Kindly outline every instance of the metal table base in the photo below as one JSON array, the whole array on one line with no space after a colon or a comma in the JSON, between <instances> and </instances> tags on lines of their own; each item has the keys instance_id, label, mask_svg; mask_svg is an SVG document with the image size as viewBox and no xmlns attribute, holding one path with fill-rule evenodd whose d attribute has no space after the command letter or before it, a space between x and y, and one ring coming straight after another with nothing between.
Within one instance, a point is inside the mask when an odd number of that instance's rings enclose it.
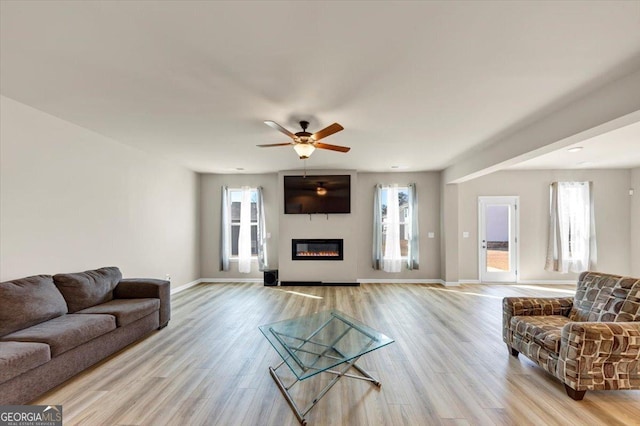
<instances>
[{"instance_id":1,"label":"metal table base","mask_svg":"<svg viewBox=\"0 0 640 426\"><path fill-rule=\"evenodd\" d=\"M301 424L306 424L305 416L332 387L343 377L358 379L368 381L379 388L382 384L367 372L356 364L361 356L377 348L381 341L381 335L377 335L338 312L332 312L329 316L319 323L315 330L303 337L291 331L277 330L273 327L266 326L265 330L285 351L286 355L280 363L275 368L269 367L269 372ZM289 391L300 381L313 376L318 373L328 373L335 376L303 409L299 408ZM288 387L277 373L278 369L289 362L294 364L304 374L296 374L296 378ZM340 342L351 333L357 333L357 350L350 346L353 355L348 356L339 349ZM341 327L325 336L321 333L335 321L339 321ZM357 371L359 375L347 373L352 368ZM327 369L325 365L334 365ZM389 343L393 341L387 338Z\"/></svg>"},{"instance_id":2,"label":"metal table base","mask_svg":"<svg viewBox=\"0 0 640 426\"><path fill-rule=\"evenodd\" d=\"M285 363L284 361L279 364L275 368L269 367L270 374L299 421L302 425L306 425L306 421L305 417L308 413L331 388L343 377L364 380L370 382L380 389L381 383L362 368L356 365L357 360L361 357L358 357L344 364L347 364L341 371L329 370L322 371L336 376L309 402L303 410L300 409L289 392L292 387L301 380L297 379L287 387L278 375L277 370ZM362 375L357 375L346 373L352 368L356 370Z\"/></svg>"}]
</instances>

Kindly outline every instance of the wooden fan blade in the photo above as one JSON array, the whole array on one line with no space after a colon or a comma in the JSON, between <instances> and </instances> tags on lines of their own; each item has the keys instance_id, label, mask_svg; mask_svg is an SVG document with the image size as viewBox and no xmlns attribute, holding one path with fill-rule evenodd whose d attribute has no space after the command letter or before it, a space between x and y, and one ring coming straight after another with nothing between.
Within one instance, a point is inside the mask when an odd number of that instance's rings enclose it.
<instances>
[{"instance_id":1,"label":"wooden fan blade","mask_svg":"<svg viewBox=\"0 0 640 426\"><path fill-rule=\"evenodd\" d=\"M315 143L314 145L316 148L337 151L345 153L347 152L352 148L348 147L340 146L322 143Z\"/></svg>"},{"instance_id":2,"label":"wooden fan blade","mask_svg":"<svg viewBox=\"0 0 640 426\"><path fill-rule=\"evenodd\" d=\"M264 121L264 123L276 130L277 130L283 133L289 137L293 139L295 138L295 134L294 134L274 121L266 120L268 121Z\"/></svg>"},{"instance_id":3,"label":"wooden fan blade","mask_svg":"<svg viewBox=\"0 0 640 426\"><path fill-rule=\"evenodd\" d=\"M313 134L311 137L313 140L318 141L324 138L340 131L344 129L341 125L337 123L334 123L329 126Z\"/></svg>"},{"instance_id":4,"label":"wooden fan blade","mask_svg":"<svg viewBox=\"0 0 640 426\"><path fill-rule=\"evenodd\" d=\"M295 143L291 142L287 142L288 143L265 144L257 145L259 147L274 147L281 146L292 145Z\"/></svg>"}]
</instances>

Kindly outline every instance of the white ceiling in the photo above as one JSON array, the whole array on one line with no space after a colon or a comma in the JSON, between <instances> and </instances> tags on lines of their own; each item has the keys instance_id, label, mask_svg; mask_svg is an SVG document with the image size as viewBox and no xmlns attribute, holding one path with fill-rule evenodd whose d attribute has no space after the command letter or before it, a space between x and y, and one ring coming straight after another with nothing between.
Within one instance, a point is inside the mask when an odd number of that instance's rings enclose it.
<instances>
[{"instance_id":1,"label":"white ceiling","mask_svg":"<svg viewBox=\"0 0 640 426\"><path fill-rule=\"evenodd\" d=\"M603 84L640 68L640 1L496 2L356 2L56 1L1 1L0 89L1 94L124 143L164 157L198 172L233 173L239 168L252 173L301 168L302 164L290 147L257 149L256 144L286 142L287 138L262 123L271 119L296 132L296 118L311 118L311 132L337 121L346 128L325 142L353 147L348 154L317 150L307 162L308 168L390 171L392 166L402 166L404 170L441 170L498 135L513 132ZM629 149L640 134L638 125L588 145L611 144L617 139ZM608 157L606 167L640 166L639 156ZM546 156L521 167L555 167L564 164Z\"/></svg>"},{"instance_id":2,"label":"white ceiling","mask_svg":"<svg viewBox=\"0 0 640 426\"><path fill-rule=\"evenodd\" d=\"M640 165L640 123L635 123L609 132L597 137L592 138L570 145L552 153L546 154L510 167L510 169L595 169L618 168L632 168Z\"/></svg>"}]
</instances>

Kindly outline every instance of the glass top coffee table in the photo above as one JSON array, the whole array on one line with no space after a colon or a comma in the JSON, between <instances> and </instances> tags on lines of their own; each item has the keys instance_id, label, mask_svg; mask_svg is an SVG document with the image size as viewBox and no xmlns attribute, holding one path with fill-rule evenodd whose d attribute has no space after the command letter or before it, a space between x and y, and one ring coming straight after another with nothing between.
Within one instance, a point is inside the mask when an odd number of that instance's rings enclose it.
<instances>
[{"instance_id":1,"label":"glass top coffee table","mask_svg":"<svg viewBox=\"0 0 640 426\"><path fill-rule=\"evenodd\" d=\"M382 384L355 363L363 355L394 342L394 340L339 311L330 310L310 315L278 322L258 327L283 360L276 368L269 367L271 375L301 423L306 424L305 416L341 377L347 377L370 381L379 388ZM288 391L298 382L309 378L320 373L329 373L335 376L301 411ZM286 387L276 371L286 364L295 375L295 381ZM357 375L347 373L352 368L361 374Z\"/></svg>"}]
</instances>

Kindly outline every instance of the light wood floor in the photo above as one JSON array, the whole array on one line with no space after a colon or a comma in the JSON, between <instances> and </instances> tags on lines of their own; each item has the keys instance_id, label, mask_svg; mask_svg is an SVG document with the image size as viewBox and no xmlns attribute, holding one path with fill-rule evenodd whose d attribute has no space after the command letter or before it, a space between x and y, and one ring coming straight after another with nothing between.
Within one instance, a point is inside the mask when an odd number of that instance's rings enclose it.
<instances>
[{"instance_id":1,"label":"light wood floor","mask_svg":"<svg viewBox=\"0 0 640 426\"><path fill-rule=\"evenodd\" d=\"M640 391L588 392L581 403L567 397L561 384L521 355L519 359L511 357L501 339L501 298L508 295L563 296L572 294L567 286L466 285L455 288L414 284L365 284L360 287L265 287L258 284L229 283L225 284L202 284L174 295L172 317L168 327L131 346L38 399L35 404L62 404L65 425L293 425L298 422L269 375L268 367L278 364L279 357L259 331L259 325L331 308L341 310L395 339L395 343L364 356L358 363L383 382L380 389L360 380L342 379L307 416L310 425L555 425L623 425L640 424ZM302 382L297 390L311 396L327 379L320 375Z\"/></svg>"}]
</instances>

